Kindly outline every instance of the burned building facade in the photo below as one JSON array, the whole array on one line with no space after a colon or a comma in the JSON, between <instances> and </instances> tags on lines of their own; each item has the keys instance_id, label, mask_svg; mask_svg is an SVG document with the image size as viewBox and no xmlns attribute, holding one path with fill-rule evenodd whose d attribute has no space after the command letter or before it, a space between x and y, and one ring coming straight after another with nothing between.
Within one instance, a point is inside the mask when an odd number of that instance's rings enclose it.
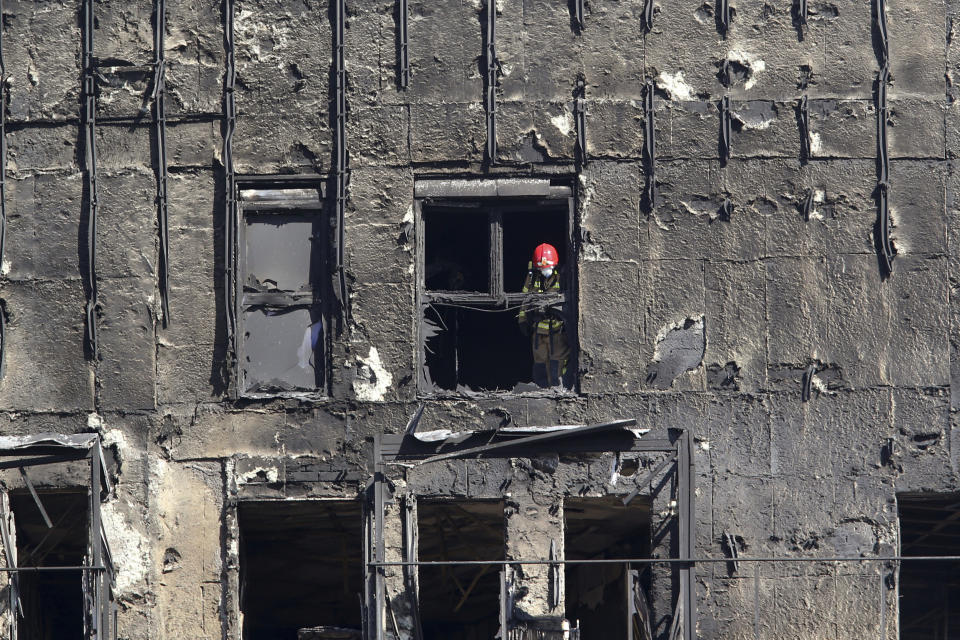
<instances>
[{"instance_id":1,"label":"burned building facade","mask_svg":"<svg viewBox=\"0 0 960 640\"><path fill-rule=\"evenodd\" d=\"M0 455L3 549L3 638L314 638L630 638L948 638L960 634L955 560L904 560L905 556L960 556L960 431L952 377L958 374L958 139L956 0L937 1L425 0L1 0L2 210L0 217ZM518 323L519 310L550 308L571 347L562 385L534 385L530 340ZM546 241L560 254L560 285L544 294L522 291L534 247Z\"/></svg>"}]
</instances>

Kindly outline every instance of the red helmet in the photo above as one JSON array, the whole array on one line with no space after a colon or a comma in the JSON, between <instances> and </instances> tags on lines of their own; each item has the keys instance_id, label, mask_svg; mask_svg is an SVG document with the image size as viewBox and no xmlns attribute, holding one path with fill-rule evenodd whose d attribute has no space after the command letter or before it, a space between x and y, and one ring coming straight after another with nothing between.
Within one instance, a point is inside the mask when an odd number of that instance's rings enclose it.
<instances>
[{"instance_id":1,"label":"red helmet","mask_svg":"<svg viewBox=\"0 0 960 640\"><path fill-rule=\"evenodd\" d=\"M533 258L534 266L539 268L542 267L555 267L559 264L557 249L549 244L544 243L536 247Z\"/></svg>"}]
</instances>

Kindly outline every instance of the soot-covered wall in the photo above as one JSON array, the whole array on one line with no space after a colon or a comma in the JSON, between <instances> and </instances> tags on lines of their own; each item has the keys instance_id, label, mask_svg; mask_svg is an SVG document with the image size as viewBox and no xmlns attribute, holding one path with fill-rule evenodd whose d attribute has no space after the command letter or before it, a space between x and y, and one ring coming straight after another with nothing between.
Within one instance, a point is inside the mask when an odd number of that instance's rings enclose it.
<instances>
[{"instance_id":1,"label":"soot-covered wall","mask_svg":"<svg viewBox=\"0 0 960 640\"><path fill-rule=\"evenodd\" d=\"M577 0L495 0L495 73L488 74L489 22L484 2L347 0L339 39L336 8L321 0L3 1L4 243L0 273L4 374L0 384L0 433L99 431L110 449L117 489L103 511L119 569L121 638L238 637L238 499L357 498L370 481L375 434L399 432L422 401L421 430L590 423L629 416L656 435L674 427L692 430L696 442L698 555L723 555L725 534L742 541L742 555L873 555L897 550L897 493L957 492L960 445L953 380L960 374L957 287L960 257L955 160L958 150L956 0L781 1L586 0L580 25ZM414 190L417 178L481 178L490 176L556 178L576 187L578 385L575 393L418 397ZM346 313L332 335L328 399L234 400L231 389L227 277L231 179L263 174L311 174L326 180L334 221L341 220ZM875 565L816 565L765 575L759 592L767 612L759 630L770 637L847 638L879 636ZM736 637L753 630L754 585L749 567L731 576L723 564L698 567L700 637ZM559 505L570 492L524 462L507 471L526 501L509 506L511 528L550 531L562 518L529 505ZM163 53L165 144L160 145L154 89L157 54ZM343 211L337 211L337 171L350 169ZM157 203L166 157L166 225ZM342 96L337 81L336 52L343 53ZM630 492L598 483L596 494ZM404 85L403 52L409 57L409 83ZM95 278L95 312L86 320ZM155 34L157 7L166 19Z\"/></svg>"}]
</instances>

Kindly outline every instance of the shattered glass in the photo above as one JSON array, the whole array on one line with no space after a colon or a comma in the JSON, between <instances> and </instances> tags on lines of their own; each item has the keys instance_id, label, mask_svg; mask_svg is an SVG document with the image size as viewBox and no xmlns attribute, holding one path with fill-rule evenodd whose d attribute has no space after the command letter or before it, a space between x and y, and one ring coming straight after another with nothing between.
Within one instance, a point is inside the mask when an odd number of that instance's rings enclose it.
<instances>
[{"instance_id":1,"label":"shattered glass","mask_svg":"<svg viewBox=\"0 0 960 640\"><path fill-rule=\"evenodd\" d=\"M320 252L314 252L314 245L317 240L319 224L313 215L263 214L246 216L245 240L246 260L244 288L249 291L283 291L292 292L309 290L316 277Z\"/></svg>"},{"instance_id":2,"label":"shattered glass","mask_svg":"<svg viewBox=\"0 0 960 640\"><path fill-rule=\"evenodd\" d=\"M323 326L320 311L307 307L277 308L253 307L245 312L244 372L246 391L259 392L292 391L308 391L323 386Z\"/></svg>"}]
</instances>

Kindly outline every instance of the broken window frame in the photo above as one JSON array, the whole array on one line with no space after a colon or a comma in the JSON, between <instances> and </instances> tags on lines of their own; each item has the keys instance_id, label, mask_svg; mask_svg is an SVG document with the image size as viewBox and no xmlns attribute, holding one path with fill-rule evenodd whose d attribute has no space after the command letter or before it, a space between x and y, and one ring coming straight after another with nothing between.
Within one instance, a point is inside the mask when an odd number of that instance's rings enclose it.
<instances>
[{"instance_id":1,"label":"broken window frame","mask_svg":"<svg viewBox=\"0 0 960 640\"><path fill-rule=\"evenodd\" d=\"M578 368L577 297L579 243L576 232L576 181L566 178L499 178L495 179L416 179L413 205L416 234L416 297L415 304L417 335L416 367L418 397L458 397L470 393L535 396L576 395L579 384ZM486 310L516 307L532 297L552 296L565 309L565 324L571 352L567 366L574 372L571 388L558 387L519 392L508 390L478 390L469 392L439 388L430 378L427 366L426 341L429 336L425 323L426 312L434 305L464 309L479 308ZM426 286L426 253L424 207L446 207L468 211L486 209L489 233L488 249L490 256L486 291L450 291L428 290ZM566 204L566 266L561 266L562 288L560 293L537 293L507 292L504 285L503 244L503 221L506 216L523 216L522 210L558 208Z\"/></svg>"},{"instance_id":2,"label":"broken window frame","mask_svg":"<svg viewBox=\"0 0 960 640\"><path fill-rule=\"evenodd\" d=\"M234 305L237 329L234 333L234 351L236 355L232 394L234 398L257 399L291 398L305 400L326 400L329 396L331 373L330 355L332 338L330 328L331 309L330 268L329 264L331 248L330 207L326 197L327 193L326 184L320 176L238 176L236 182L236 243L230 247L234 255L227 258L234 271ZM247 312L262 307L283 310L306 309L320 318L322 329L319 339L322 346L322 361L314 364L323 381L313 389L265 390L258 388L248 389L249 379L245 372ZM313 246L313 252L319 252L316 274L304 273L307 283L315 279L311 292L303 291L292 292L282 291L256 292L244 290L247 278L246 225L248 215L315 215L321 231L319 247ZM279 197L284 190L317 189L317 199L289 198ZM262 197L244 199L242 193L249 190L263 191Z\"/></svg>"},{"instance_id":3,"label":"broken window frame","mask_svg":"<svg viewBox=\"0 0 960 640\"><path fill-rule=\"evenodd\" d=\"M114 640L117 635L118 606L115 594L116 584L114 563L101 517L100 503L110 494L109 474L104 460L100 439L97 434L41 434L27 437L0 436L0 470L19 469L41 513L45 513L40 499L26 475L26 469L30 467L89 460L88 514L87 565L72 567L17 567L16 562L16 550L11 541L11 529L16 526L11 518L8 526L8 512L0 513L0 541L6 553L7 570L11 575L9 595L11 605L16 606L19 602L17 574L22 571L63 570L81 572L84 609L84 637L90 640ZM17 638L17 616L12 614L9 626L10 638Z\"/></svg>"}]
</instances>

